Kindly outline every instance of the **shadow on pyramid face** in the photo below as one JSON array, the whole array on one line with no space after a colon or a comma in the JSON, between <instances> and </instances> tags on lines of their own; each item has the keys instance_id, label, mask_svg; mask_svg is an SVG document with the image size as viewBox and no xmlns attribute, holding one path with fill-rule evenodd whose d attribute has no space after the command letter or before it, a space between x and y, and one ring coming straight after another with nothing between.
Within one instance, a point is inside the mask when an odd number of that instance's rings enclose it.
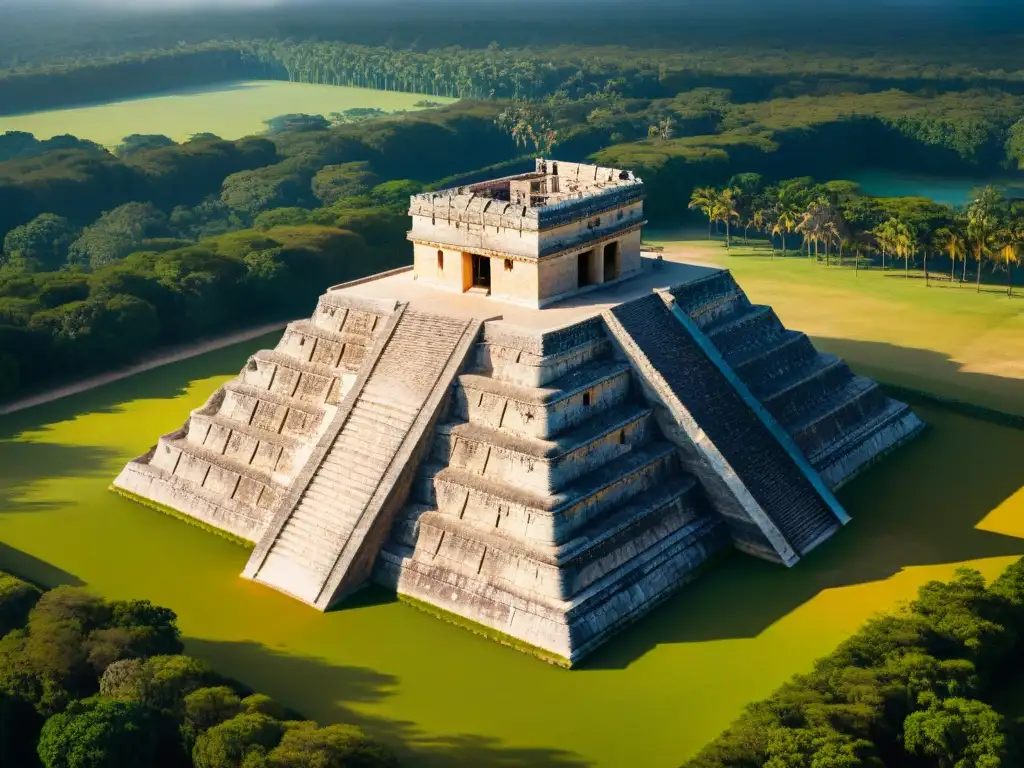
<instances>
[{"instance_id":1,"label":"shadow on pyramid face","mask_svg":"<svg viewBox=\"0 0 1024 768\"><path fill-rule=\"evenodd\" d=\"M734 552L680 592L585 659L580 669L622 669L659 645L754 638L823 591L885 580L908 568L954 564L990 558L1024 556L1024 523L1007 533L978 528L989 514L1024 487L1024 430L972 418L936 406L910 402L932 429L887 457L839 491L839 498L853 519L848 526L789 570ZM881 351L920 359L920 370L937 372L944 366L956 381L963 376L964 388L996 392L1024 386L1016 380L951 371L957 365L934 353L894 348ZM853 366L866 355L858 347L880 346L847 341L825 340L821 347L845 356ZM878 358L877 349L869 357Z\"/></svg>"}]
</instances>

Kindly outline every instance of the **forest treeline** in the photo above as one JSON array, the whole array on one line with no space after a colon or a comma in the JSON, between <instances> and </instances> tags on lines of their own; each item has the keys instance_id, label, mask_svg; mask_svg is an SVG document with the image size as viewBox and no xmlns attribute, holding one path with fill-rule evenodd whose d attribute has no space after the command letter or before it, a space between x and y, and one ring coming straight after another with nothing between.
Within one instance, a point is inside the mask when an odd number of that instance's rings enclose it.
<instances>
[{"instance_id":1,"label":"forest treeline","mask_svg":"<svg viewBox=\"0 0 1024 768\"><path fill-rule=\"evenodd\" d=\"M109 768L116 766L147 768L397 768L398 762L390 751L354 725L321 726L218 673L203 661L185 655L174 612L144 600L107 601L79 588L61 586L45 592L8 574L0 573L0 765L21 768Z\"/></svg>"},{"instance_id":2,"label":"forest treeline","mask_svg":"<svg viewBox=\"0 0 1024 768\"><path fill-rule=\"evenodd\" d=\"M1020 765L1024 720L1004 717L993 704L1014 693L1024 650L1024 561L1017 561L988 586L979 572L961 568L950 582L929 581L904 610L874 618L828 656L816 662L810 674L796 676L768 698L750 705L733 725L686 764L686 768L770 768L824 766L848 768L952 766L966 768L991 768Z\"/></svg>"},{"instance_id":3,"label":"forest treeline","mask_svg":"<svg viewBox=\"0 0 1024 768\"><path fill-rule=\"evenodd\" d=\"M627 98L668 98L679 92L701 87L728 89L738 104L784 97L867 93L891 90L936 93L984 88L1024 94L1024 60L1018 70L1007 71L1005 57L986 63L966 59L943 63L890 51L842 55L759 48L698 49L690 51L556 45L538 48L503 48L496 43L472 48L451 47L419 50L320 40L219 40L104 56L81 56L0 69L0 114L12 114L145 95L167 90L245 79L274 79L317 84L355 86L453 97L539 100L553 96L572 97L613 92Z\"/></svg>"}]
</instances>

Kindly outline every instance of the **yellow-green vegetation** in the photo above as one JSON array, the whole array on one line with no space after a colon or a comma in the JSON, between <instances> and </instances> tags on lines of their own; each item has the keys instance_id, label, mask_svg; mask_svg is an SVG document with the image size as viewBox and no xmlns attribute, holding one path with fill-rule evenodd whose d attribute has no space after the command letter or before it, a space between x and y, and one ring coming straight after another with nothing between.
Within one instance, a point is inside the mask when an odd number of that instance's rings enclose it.
<instances>
[{"instance_id":1,"label":"yellow-green vegetation","mask_svg":"<svg viewBox=\"0 0 1024 768\"><path fill-rule=\"evenodd\" d=\"M180 142L197 133L211 133L228 140L265 131L264 121L279 115L297 113L326 115L354 108L377 108L388 112L419 109L414 104L424 100L424 95L372 89L273 81L245 81L225 84L104 104L0 117L0 131L26 131L42 139L67 133L112 148L124 137L133 134L159 134ZM430 96L431 101L450 103L455 99Z\"/></svg>"},{"instance_id":2,"label":"yellow-green vegetation","mask_svg":"<svg viewBox=\"0 0 1024 768\"><path fill-rule=\"evenodd\" d=\"M247 549L252 549L253 543L222 529L207 524L194 517L184 514L167 506L117 487L111 484L109 490L129 500L170 516L187 524L192 525L206 532L221 536L229 541Z\"/></svg>"},{"instance_id":3,"label":"yellow-green vegetation","mask_svg":"<svg viewBox=\"0 0 1024 768\"><path fill-rule=\"evenodd\" d=\"M107 486L126 460L148 449L157 435L173 430L221 383L238 371L252 351L274 344L276 335L183 362L0 419L0 567L44 584L83 582L107 598L144 598L176 610L189 653L322 722L353 722L399 747L410 765L512 765L675 766L732 723L747 702L763 697L857 630L872 615L911 597L924 581L950 577L958 564L975 567L991 578L1024 552L1024 496L1018 464L1003 459L1024 454L1024 432L923 405L918 410L934 429L843 489L839 497L854 518L850 526L795 569L784 569L743 556L731 556L571 672L557 668L402 604L384 591L368 590L346 607L325 615L240 576L247 554L231 543L110 493ZM884 293L843 327L840 313L852 311L853 302L818 298L826 283L805 283L801 302L795 280L780 314L797 328L809 317L830 314L840 333L894 302ZM871 319L897 337L918 322L910 311L887 322ZM771 299L753 269L746 275L737 266L738 279L758 300ZM947 315L940 328L953 331L971 312ZM963 294L963 301L1008 302L1007 298ZM797 261L774 264L797 273ZM936 354L925 348L893 355Z\"/></svg>"},{"instance_id":4,"label":"yellow-green vegetation","mask_svg":"<svg viewBox=\"0 0 1024 768\"><path fill-rule=\"evenodd\" d=\"M926 289L919 272L911 271L911 279L905 279L902 267L889 271L826 267L799 256L771 259L766 247L748 248L734 244L729 256L720 241L709 243L691 232L650 232L645 240L680 258L728 267L754 302L770 304L787 326L810 334L820 349L842 356L859 372L886 383L1018 415L1024 415L1024 298L1007 299L1005 289L997 285L985 287L979 295L974 286L935 282Z\"/></svg>"}]
</instances>

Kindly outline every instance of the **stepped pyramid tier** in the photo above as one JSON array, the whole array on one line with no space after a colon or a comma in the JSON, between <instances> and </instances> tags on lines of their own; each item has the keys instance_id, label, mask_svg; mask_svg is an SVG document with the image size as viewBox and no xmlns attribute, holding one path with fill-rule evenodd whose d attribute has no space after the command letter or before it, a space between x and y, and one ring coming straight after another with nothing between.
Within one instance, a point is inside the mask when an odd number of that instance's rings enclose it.
<instances>
[{"instance_id":1,"label":"stepped pyramid tier","mask_svg":"<svg viewBox=\"0 0 1024 768\"><path fill-rule=\"evenodd\" d=\"M839 357L817 352L805 334L785 328L771 307L752 304L727 270L669 290L676 302L725 359L736 375L787 431L821 476L835 490L879 457L915 435L925 426L906 404L889 398L878 384L862 376L856 376Z\"/></svg>"},{"instance_id":2,"label":"stepped pyramid tier","mask_svg":"<svg viewBox=\"0 0 1024 768\"><path fill-rule=\"evenodd\" d=\"M129 462L114 481L114 487L184 514L243 539L258 542L270 522L270 512L304 466L355 380L367 353L397 303L328 293L321 297L312 318L290 323L276 348L252 355L239 376L215 391L202 407L192 412L183 427L162 437L149 452Z\"/></svg>"},{"instance_id":3,"label":"stepped pyramid tier","mask_svg":"<svg viewBox=\"0 0 1024 768\"><path fill-rule=\"evenodd\" d=\"M180 428L124 468L115 488L255 543L243 575L325 611L371 579L421 606L568 667L701 573L718 554L734 549L792 567L850 520L832 491L924 427L912 411L833 356L819 354L805 335L785 328L769 307L753 306L727 271L640 255L641 180L620 170L538 160L536 172L410 198L414 266L331 288L320 300L312 318L290 324L276 350L260 352Z\"/></svg>"}]
</instances>

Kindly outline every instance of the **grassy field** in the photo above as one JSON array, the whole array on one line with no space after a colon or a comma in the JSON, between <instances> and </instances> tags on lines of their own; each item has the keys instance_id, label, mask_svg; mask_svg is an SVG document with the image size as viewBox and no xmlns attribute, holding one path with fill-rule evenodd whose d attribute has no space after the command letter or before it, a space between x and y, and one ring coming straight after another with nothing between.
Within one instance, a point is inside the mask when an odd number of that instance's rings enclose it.
<instances>
[{"instance_id":1,"label":"grassy field","mask_svg":"<svg viewBox=\"0 0 1024 768\"><path fill-rule=\"evenodd\" d=\"M1024 284L1016 297L1008 300L1003 286L984 286L980 296L973 286L934 282L929 289L913 270L908 281L900 268L891 271L826 268L800 256L771 260L767 249L734 247L728 253L719 240L711 244L688 233L645 232L645 241L693 262L712 263L729 268L753 301L772 305L786 326L809 333L819 348L842 356L860 372L881 381L1024 416ZM1024 270L1018 270L1019 280L1024 283Z\"/></svg>"},{"instance_id":2,"label":"grassy field","mask_svg":"<svg viewBox=\"0 0 1024 768\"><path fill-rule=\"evenodd\" d=\"M414 109L413 104L425 99L449 104L454 99L380 90L270 81L245 81L174 92L98 105L33 113L0 118L0 131L27 131L42 139L62 134L71 134L112 148L128 134L163 134L179 142L199 132L211 132L228 140L262 132L265 128L263 121L279 115L291 113L327 114L353 108L378 108L389 111Z\"/></svg>"},{"instance_id":3,"label":"grassy field","mask_svg":"<svg viewBox=\"0 0 1024 768\"><path fill-rule=\"evenodd\" d=\"M438 620L377 591L365 592L354 605L323 615L269 589L238 578L248 556L244 548L109 493L108 484L126 460L146 450L159 434L175 429L218 385L237 372L252 351L277 341L268 337L154 370L0 420L0 567L48 583L81 583L108 597L144 597L177 610L189 651L320 721L351 720L398 744L412 766L674 767L722 730L748 702L764 696L858 628L865 619L910 597L925 580L947 577L962 563L993 576L1024 552L1024 432L919 404L918 411L934 428L840 492L854 522L793 570L735 555L604 647L581 670L560 670ZM845 343L857 356L894 375L912 375L918 360L954 349L911 335L909 287L877 280L878 292L831 283L791 262L781 264L777 302L768 268L738 257L736 274L756 299L779 303L782 317L796 328L827 313L830 344ZM948 374L949 393L965 397L978 393L1024 408L1024 391L975 384L990 373ZM861 290L878 306L843 320L853 298L833 298ZM874 336L886 327L901 354L877 357ZM985 324L953 312L944 323L953 334L962 323ZM961 313L996 326L995 316L977 309Z\"/></svg>"}]
</instances>

